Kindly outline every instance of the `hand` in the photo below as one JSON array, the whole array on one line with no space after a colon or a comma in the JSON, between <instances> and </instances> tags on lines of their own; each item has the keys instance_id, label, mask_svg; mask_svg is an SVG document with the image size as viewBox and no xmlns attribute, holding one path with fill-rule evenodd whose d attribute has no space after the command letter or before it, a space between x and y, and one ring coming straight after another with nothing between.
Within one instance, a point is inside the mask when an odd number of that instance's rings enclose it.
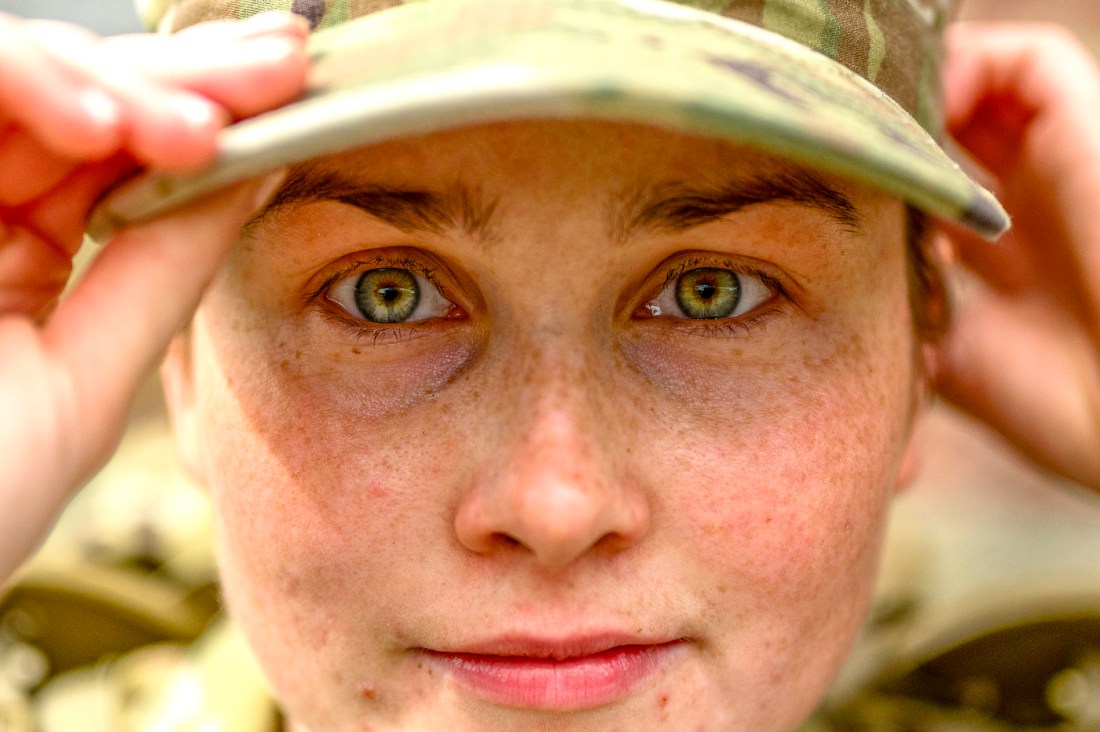
<instances>
[{"instance_id":1,"label":"hand","mask_svg":"<svg viewBox=\"0 0 1100 732\"><path fill-rule=\"evenodd\" d=\"M1014 230L995 245L953 227L947 234L963 263L989 285L962 307L951 332L937 350L934 376L940 393L994 427L1039 465L1100 490L1100 99L1100 71L1085 49L1065 31L1045 26L1017 24L960 24L951 29L945 80L948 128L956 138L994 177L1003 202L1014 220Z\"/></svg>"},{"instance_id":2,"label":"hand","mask_svg":"<svg viewBox=\"0 0 1100 732\"><path fill-rule=\"evenodd\" d=\"M172 335L185 323L241 225L269 191L273 181L247 183L150 224L124 231L107 244L73 292L58 305L91 207L109 185L140 166L182 171L202 166L213 158L216 132L235 117L247 116L293 99L303 88L306 67L304 23L285 14L265 14L248 21L205 24L172 36L134 36L100 39L69 25L0 16L0 538L0 583L32 552L68 498L109 457L122 433L129 404L143 376L153 367Z\"/></svg>"}]
</instances>

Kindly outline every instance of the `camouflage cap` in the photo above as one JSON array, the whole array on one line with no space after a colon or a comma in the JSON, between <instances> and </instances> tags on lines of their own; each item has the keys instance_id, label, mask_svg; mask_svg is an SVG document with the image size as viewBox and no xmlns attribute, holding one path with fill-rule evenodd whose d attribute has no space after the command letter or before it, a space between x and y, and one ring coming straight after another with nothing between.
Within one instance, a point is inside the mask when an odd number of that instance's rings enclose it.
<instances>
[{"instance_id":1,"label":"camouflage cap","mask_svg":"<svg viewBox=\"0 0 1100 732\"><path fill-rule=\"evenodd\" d=\"M152 28L170 32L204 20L245 17L272 9L293 11L307 18L317 31L310 40L314 64L307 96L290 106L235 125L223 133L220 158L210 171L187 177L150 176L121 189L99 213L101 225L114 227L146 216L220 186L275 167L390 138L490 120L541 117L600 117L660 125L733 140L878 186L927 211L957 220L992 238L1008 228L1008 218L994 197L964 174L935 143L942 125L939 83L942 32L952 12L953 0L474 0L139 0L144 21Z\"/></svg>"},{"instance_id":2,"label":"camouflage cap","mask_svg":"<svg viewBox=\"0 0 1100 732\"><path fill-rule=\"evenodd\" d=\"M730 18L747 22L785 36L839 62L878 86L935 134L939 123L939 85L940 39L948 18L953 14L954 0L862 0L855 2L820 0L676 0L679 4L693 6ZM294 12L308 19L316 31L414 0L138 0L143 20L150 29L172 31L210 19L242 19L274 8Z\"/></svg>"}]
</instances>

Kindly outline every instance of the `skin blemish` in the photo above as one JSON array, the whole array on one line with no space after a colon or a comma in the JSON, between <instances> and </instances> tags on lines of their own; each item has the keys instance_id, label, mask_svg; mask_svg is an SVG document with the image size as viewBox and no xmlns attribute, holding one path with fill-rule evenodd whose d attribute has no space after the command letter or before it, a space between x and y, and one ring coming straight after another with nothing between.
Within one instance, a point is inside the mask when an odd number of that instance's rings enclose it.
<instances>
[{"instance_id":1,"label":"skin blemish","mask_svg":"<svg viewBox=\"0 0 1100 732\"><path fill-rule=\"evenodd\" d=\"M361 696L366 700L371 701L375 701L377 698L377 694L376 690L372 687L365 687L361 692Z\"/></svg>"}]
</instances>

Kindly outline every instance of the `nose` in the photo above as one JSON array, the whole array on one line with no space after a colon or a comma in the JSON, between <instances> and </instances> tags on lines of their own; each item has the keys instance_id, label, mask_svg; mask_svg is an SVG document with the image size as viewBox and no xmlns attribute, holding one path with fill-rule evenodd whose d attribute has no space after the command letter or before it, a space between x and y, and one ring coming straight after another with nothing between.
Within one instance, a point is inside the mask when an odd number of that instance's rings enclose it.
<instances>
[{"instance_id":1,"label":"nose","mask_svg":"<svg viewBox=\"0 0 1100 732\"><path fill-rule=\"evenodd\" d=\"M551 570L564 568L591 552L617 553L641 540L650 524L650 506L640 486L631 480L621 455L617 455L601 421L590 417L575 404L579 400L549 398L537 406L487 464L463 498L455 515L455 529L462 545L481 555L519 551L528 553L540 566Z\"/></svg>"}]
</instances>

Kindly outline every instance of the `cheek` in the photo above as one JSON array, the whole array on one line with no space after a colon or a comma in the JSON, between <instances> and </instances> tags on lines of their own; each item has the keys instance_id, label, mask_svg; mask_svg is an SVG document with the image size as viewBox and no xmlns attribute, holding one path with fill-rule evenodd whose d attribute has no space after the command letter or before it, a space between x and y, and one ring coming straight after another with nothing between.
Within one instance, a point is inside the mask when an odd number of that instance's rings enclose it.
<instances>
[{"instance_id":1,"label":"cheek","mask_svg":"<svg viewBox=\"0 0 1100 732\"><path fill-rule=\"evenodd\" d=\"M379 714L408 705L420 688L407 680L395 691L378 653L392 638L391 629L411 611L407 604L424 595L417 582L426 572L442 576L437 548L447 518L442 500L426 500L425 486L446 486L461 430L446 424L446 413L426 422L420 410L438 407L434 400L409 397L408 368L399 376L354 377L346 363L337 363L327 377L306 378L282 360L278 343L270 348L256 333L202 313L193 331L196 385L204 428L205 474L217 512L218 554L227 605L250 641L281 701L290 709L310 710L313 716L347 709L349 698ZM463 361L461 352L451 361L441 360L416 374L422 384L447 384ZM358 696L364 686L377 685L379 698L368 703Z\"/></svg>"},{"instance_id":2,"label":"cheek","mask_svg":"<svg viewBox=\"0 0 1100 732\"><path fill-rule=\"evenodd\" d=\"M828 636L853 631L872 587L885 511L898 475L912 416L915 374L905 301L880 304L895 320L882 315L853 324L825 323L813 336L784 338L774 329L774 349L729 349L718 358L685 360L686 347L668 348L636 341L627 350L628 357L651 391L662 396L660 429L650 431L651 452L672 457L656 459L647 472L672 487L662 493L662 512L690 541L709 578L701 583L711 607L733 609L746 623L757 624L770 617L791 638L829 642Z\"/></svg>"},{"instance_id":3,"label":"cheek","mask_svg":"<svg viewBox=\"0 0 1100 732\"><path fill-rule=\"evenodd\" d=\"M390 365L376 360L366 366L355 348L299 350L293 344L306 340L275 319L233 309L233 299L215 291L195 322L194 343L196 386L204 429L205 475L218 510L220 555L228 601L237 615L248 614L247 626L292 629L274 644L322 649L338 640L340 620L357 617L369 626L360 609L370 607L378 622L400 613L402 568L428 559L409 555L409 547L429 547L446 516L440 500L425 500L425 486L444 486L461 430L433 397L461 374L476 352L468 342L458 338ZM398 588L383 599L371 594L380 586ZM257 643L263 653L272 651L272 640Z\"/></svg>"}]
</instances>

